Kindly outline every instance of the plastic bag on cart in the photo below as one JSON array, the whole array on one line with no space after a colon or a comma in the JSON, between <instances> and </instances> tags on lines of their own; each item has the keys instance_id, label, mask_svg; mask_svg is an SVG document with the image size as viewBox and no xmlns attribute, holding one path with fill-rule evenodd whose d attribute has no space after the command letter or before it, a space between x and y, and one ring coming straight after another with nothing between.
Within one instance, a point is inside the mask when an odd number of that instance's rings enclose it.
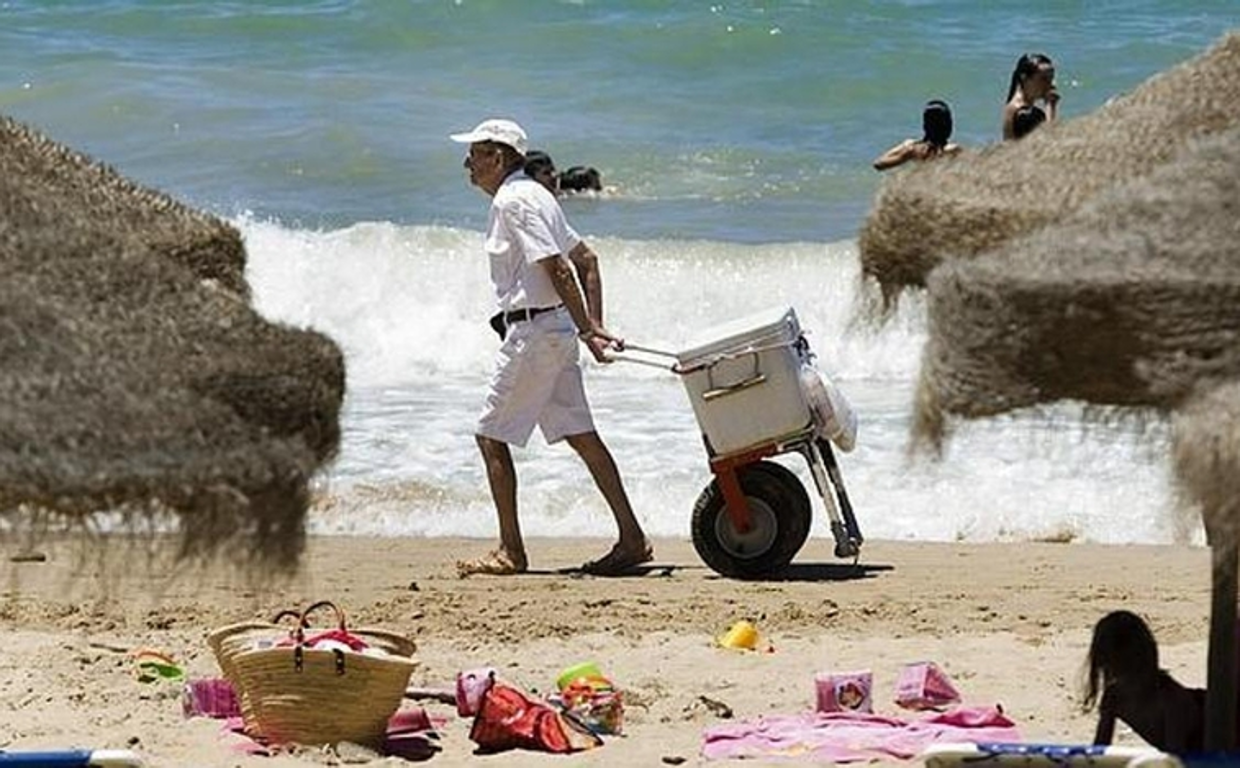
<instances>
[{"instance_id":1,"label":"plastic bag on cart","mask_svg":"<svg viewBox=\"0 0 1240 768\"><path fill-rule=\"evenodd\" d=\"M833 443L842 451L850 453L855 447L858 424L858 419L850 403L828 377L811 364L805 362L800 369L800 383L819 434Z\"/></svg>"}]
</instances>

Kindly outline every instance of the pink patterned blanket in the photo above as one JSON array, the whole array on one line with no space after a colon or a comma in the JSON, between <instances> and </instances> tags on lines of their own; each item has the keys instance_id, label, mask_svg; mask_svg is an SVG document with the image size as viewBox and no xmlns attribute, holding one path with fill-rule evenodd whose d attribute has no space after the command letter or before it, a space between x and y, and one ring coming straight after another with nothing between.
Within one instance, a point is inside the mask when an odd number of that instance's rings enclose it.
<instances>
[{"instance_id":1,"label":"pink patterned blanket","mask_svg":"<svg viewBox=\"0 0 1240 768\"><path fill-rule=\"evenodd\" d=\"M709 759L736 758L782 758L841 763L885 759L913 759L931 744L945 742L1017 742L1021 739L1013 721L1007 718L998 707L962 707L911 721L885 715L842 712L766 716L747 721L711 727L705 730L702 754Z\"/></svg>"}]
</instances>

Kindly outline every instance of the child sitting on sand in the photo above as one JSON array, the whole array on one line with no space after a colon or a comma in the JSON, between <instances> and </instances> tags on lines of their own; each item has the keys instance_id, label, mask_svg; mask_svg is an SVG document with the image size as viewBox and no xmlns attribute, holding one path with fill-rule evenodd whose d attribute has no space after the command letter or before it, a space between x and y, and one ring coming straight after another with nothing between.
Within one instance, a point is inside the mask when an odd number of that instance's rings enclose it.
<instances>
[{"instance_id":1,"label":"child sitting on sand","mask_svg":"<svg viewBox=\"0 0 1240 768\"><path fill-rule=\"evenodd\" d=\"M1098 706L1099 718L1094 744L1111 745L1117 718L1125 723L1151 746L1176 754L1200 752L1204 747L1205 690L1185 687L1159 666L1157 644L1149 628L1141 618L1129 611L1114 611L1103 617L1095 626L1087 661L1088 671L1083 700L1084 709L1088 712Z\"/></svg>"}]
</instances>

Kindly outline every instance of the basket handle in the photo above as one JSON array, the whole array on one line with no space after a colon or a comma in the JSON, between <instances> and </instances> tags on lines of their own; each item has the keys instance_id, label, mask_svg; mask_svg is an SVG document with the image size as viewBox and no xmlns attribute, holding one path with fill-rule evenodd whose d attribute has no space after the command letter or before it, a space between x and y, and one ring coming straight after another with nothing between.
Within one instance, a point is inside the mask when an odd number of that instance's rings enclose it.
<instances>
[{"instance_id":1,"label":"basket handle","mask_svg":"<svg viewBox=\"0 0 1240 768\"><path fill-rule=\"evenodd\" d=\"M336 616L337 624L340 630L347 631L346 619L343 610L334 603L328 600L323 600L310 605L300 614L298 626L295 635L298 645L304 642L304 630L310 626L308 618L309 614L321 608L329 607L335 612Z\"/></svg>"},{"instance_id":2,"label":"basket handle","mask_svg":"<svg viewBox=\"0 0 1240 768\"><path fill-rule=\"evenodd\" d=\"M344 612L340 607L328 600L323 600L310 605L300 614L298 626L295 632L294 663L295 670L299 672L303 670L304 657L305 629L309 626L308 615L318 609L326 607L330 607L335 612L338 626L341 631L347 631L346 620ZM345 675L345 660L343 652L338 649L333 649L336 675Z\"/></svg>"},{"instance_id":3,"label":"basket handle","mask_svg":"<svg viewBox=\"0 0 1240 768\"><path fill-rule=\"evenodd\" d=\"M303 612L293 609L283 609L277 613L271 618L270 623L274 624L278 624L284 619L290 617L297 619L299 623L299 626L306 627L309 625L304 622Z\"/></svg>"}]
</instances>

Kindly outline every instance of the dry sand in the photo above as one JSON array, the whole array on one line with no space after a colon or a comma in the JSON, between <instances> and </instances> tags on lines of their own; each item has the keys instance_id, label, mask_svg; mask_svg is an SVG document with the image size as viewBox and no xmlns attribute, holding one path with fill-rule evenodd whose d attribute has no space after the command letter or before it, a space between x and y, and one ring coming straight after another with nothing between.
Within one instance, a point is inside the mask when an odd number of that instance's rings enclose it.
<instances>
[{"instance_id":1,"label":"dry sand","mask_svg":"<svg viewBox=\"0 0 1240 768\"><path fill-rule=\"evenodd\" d=\"M933 660L946 670L970 704L1001 704L1029 741L1089 741L1094 722L1076 706L1079 676L1092 624L1109 609L1126 608L1147 616L1161 644L1164 666L1189 685L1204 684L1210 555L1205 548L1063 544L943 544L872 541L856 570L832 558L829 540L811 540L783 581L741 582L722 579L703 566L687 541L656 541L656 564L641 576L619 579L572 577L554 572L601 554L606 540L533 540L529 550L535 573L516 577L455 578L452 561L484 552L490 543L480 540L322 538L311 540L302 574L281 585L258 586L227 566L171 571L166 567L167 541L147 552L114 543L104 561L81 556L74 540L45 545L46 562L10 563L14 545L3 551L6 577L0 620L4 638L0 664L0 748L133 748L152 766L288 766L322 764L324 757L313 752L269 758L239 754L216 720L183 718L176 684L140 684L126 650L145 646L171 653L194 678L219 674L204 639L213 628L326 598L338 602L356 623L406 632L419 644L415 686L449 687L459 669L493 664L510 682L547 692L561 667L593 659L627 692L627 736L608 739L603 748L567 758L528 753L474 756L466 721L451 717L430 765L659 765L676 756L698 765L702 729L723 721L701 697L728 705L737 717L804 711L814 706L813 675L820 671L873 670L876 712L901 714L890 700L896 675L903 662ZM714 647L712 639L741 617L755 621L774 652L739 652ZM431 703L432 714L454 715L449 706ZM1130 732L1121 731L1120 743L1141 744Z\"/></svg>"}]
</instances>

